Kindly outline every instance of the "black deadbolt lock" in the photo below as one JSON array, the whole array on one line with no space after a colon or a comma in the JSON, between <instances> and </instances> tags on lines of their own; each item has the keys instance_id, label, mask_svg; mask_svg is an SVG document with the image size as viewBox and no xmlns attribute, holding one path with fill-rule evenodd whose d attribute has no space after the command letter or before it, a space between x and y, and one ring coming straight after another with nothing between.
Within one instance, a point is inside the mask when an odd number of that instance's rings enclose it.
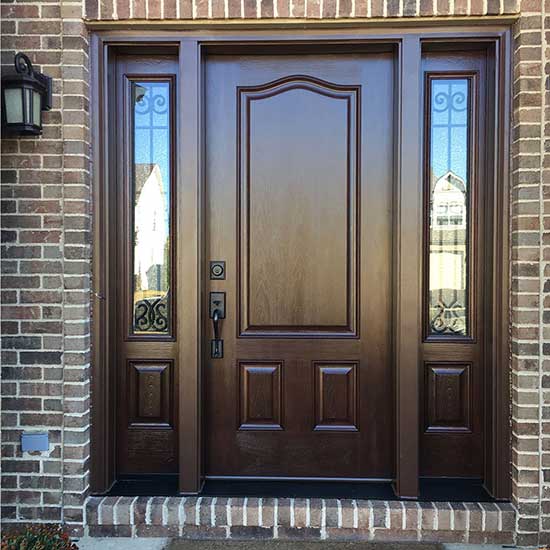
<instances>
[{"instance_id":1,"label":"black deadbolt lock","mask_svg":"<svg viewBox=\"0 0 550 550\"><path fill-rule=\"evenodd\" d=\"M225 280L225 261L210 261L210 280Z\"/></svg>"}]
</instances>

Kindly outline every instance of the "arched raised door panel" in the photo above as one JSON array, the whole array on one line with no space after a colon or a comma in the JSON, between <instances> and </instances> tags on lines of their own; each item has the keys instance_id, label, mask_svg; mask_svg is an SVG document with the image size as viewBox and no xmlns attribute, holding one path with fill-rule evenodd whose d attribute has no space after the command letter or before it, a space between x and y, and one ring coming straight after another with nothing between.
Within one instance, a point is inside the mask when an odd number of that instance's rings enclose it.
<instances>
[{"instance_id":1,"label":"arched raised door panel","mask_svg":"<svg viewBox=\"0 0 550 550\"><path fill-rule=\"evenodd\" d=\"M358 212L361 85L340 85L304 75L292 75L262 85L237 87L237 123L238 243L239 251L237 271L239 282L238 318L240 336L293 337L324 335L356 337L358 330ZM281 165L294 177L281 176ZM310 165L313 148L316 166Z\"/></svg>"}]
</instances>

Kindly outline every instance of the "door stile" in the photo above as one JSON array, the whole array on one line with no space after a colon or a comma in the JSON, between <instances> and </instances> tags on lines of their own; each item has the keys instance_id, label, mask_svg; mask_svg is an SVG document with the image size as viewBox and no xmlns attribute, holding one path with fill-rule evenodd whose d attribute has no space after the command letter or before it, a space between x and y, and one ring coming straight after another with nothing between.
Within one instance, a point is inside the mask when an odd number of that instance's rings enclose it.
<instances>
[{"instance_id":1,"label":"door stile","mask_svg":"<svg viewBox=\"0 0 550 550\"><path fill-rule=\"evenodd\" d=\"M203 207L200 158L201 144L200 114L201 110L200 80L200 48L197 40L181 40L179 53L180 75L178 94L179 111L178 116L178 172L181 176L177 184L177 243L178 273L177 277L178 297L178 318L177 337L179 348L180 383L179 390L179 492L189 494L199 493L202 483L202 473L201 458L202 454L201 413L201 323L200 316L202 240L202 215Z\"/></svg>"},{"instance_id":2,"label":"door stile","mask_svg":"<svg viewBox=\"0 0 550 550\"><path fill-rule=\"evenodd\" d=\"M419 36L405 36L399 46L398 74L398 129L395 202L394 283L394 360L395 368L396 450L395 490L398 497L414 499L418 497L419 447L419 350L421 319L421 309L422 177L422 153L420 139L421 129L421 44Z\"/></svg>"}]
</instances>

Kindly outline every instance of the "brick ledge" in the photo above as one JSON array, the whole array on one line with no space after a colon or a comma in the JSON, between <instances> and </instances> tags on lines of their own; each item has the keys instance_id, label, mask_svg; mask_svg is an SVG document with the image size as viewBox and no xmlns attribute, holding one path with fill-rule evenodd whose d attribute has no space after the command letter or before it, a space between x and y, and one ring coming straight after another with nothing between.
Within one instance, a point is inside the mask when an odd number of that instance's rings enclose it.
<instances>
[{"instance_id":1,"label":"brick ledge","mask_svg":"<svg viewBox=\"0 0 550 550\"><path fill-rule=\"evenodd\" d=\"M199 539L245 539L358 540L430 541L470 543L513 544L515 536L516 511L510 503L469 503L389 501L340 499L185 497L89 497L86 503L86 532L93 537L115 536L134 537L179 537Z\"/></svg>"}]
</instances>

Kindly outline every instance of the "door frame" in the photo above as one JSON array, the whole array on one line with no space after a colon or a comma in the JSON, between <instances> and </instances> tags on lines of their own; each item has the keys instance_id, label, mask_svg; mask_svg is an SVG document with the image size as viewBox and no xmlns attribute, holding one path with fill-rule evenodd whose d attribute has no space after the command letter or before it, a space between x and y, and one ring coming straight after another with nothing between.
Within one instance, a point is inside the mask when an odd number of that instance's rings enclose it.
<instances>
[{"instance_id":1,"label":"door frame","mask_svg":"<svg viewBox=\"0 0 550 550\"><path fill-rule=\"evenodd\" d=\"M424 47L448 50L482 46L493 50L495 99L492 117L495 129L487 181L493 214L486 239L494 258L485 286L489 297L485 365L485 487L495 498L507 500L511 497L510 355L509 342L510 302L509 235L498 230L509 225L509 175L511 88L511 32L508 19L472 18L454 25L422 21L423 27L362 26L360 22L341 23L339 29L331 25L288 25L283 29L263 24L236 31L234 25L202 25L200 30L162 30L162 23L148 25L145 31L124 22L91 24L91 99L93 227L92 296L92 347L91 490L95 495L107 492L115 481L115 389L112 318L114 291L111 285L113 266L105 252L112 234L107 213L114 179L112 167L113 125L106 113L111 111L113 63L117 52L170 50L179 56L179 108L177 112L177 234L187 236L177 240L177 279L179 303L187 306L178 316L177 335L180 367L179 404L179 489L182 494L198 494L203 484L203 452L201 310L204 274L203 241L204 225L203 136L203 65L206 54L221 47L235 51L257 50L262 44L297 49L299 45L350 47L393 45L396 55L397 124L394 229L394 319L393 350L396 414L395 489L400 498L418 498L420 388L420 360L422 293L421 281L423 205L423 145L418 138L423 129L421 54Z\"/></svg>"}]
</instances>

